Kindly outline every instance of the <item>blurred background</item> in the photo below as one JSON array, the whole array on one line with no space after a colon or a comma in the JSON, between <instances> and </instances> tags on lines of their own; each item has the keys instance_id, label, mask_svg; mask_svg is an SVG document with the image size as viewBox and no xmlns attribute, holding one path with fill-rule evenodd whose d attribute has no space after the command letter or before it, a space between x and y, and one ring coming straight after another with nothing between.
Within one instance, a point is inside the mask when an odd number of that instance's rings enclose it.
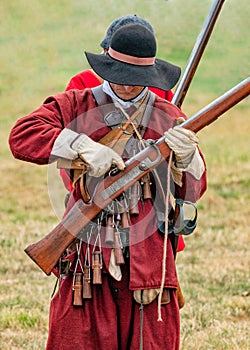
<instances>
[{"instance_id":1,"label":"blurred background","mask_svg":"<svg viewBox=\"0 0 250 350\"><path fill-rule=\"evenodd\" d=\"M102 50L99 45L109 24L116 18L128 14L136 14L148 20L154 27L158 45L157 57L164 59L181 66L182 72L213 3L211 0L140 0L118 2L113 0L71 1L59 0L36 0L7 2L2 0L0 4L1 33L0 40L0 166L1 173L0 192L0 349L44 349L47 335L48 311L50 296L55 282L55 278L45 276L23 252L24 248L49 232L58 221L50 202L47 189L47 168L14 160L8 148L8 136L11 128L16 120L38 107L47 96L63 91L72 76L89 67L83 51L98 53ZM208 190L199 203L199 225L194 235L186 238L186 250L178 255L177 264L180 281L186 300L186 305L181 312L182 322L182 349L247 349L249 337L249 281L249 244L250 186L249 173L250 167L249 156L250 112L249 99L245 99L213 124L199 133L201 149L205 155L208 169ZM226 0L216 25L186 97L182 107L183 111L190 116L241 81L249 76L249 0Z\"/></svg>"}]
</instances>

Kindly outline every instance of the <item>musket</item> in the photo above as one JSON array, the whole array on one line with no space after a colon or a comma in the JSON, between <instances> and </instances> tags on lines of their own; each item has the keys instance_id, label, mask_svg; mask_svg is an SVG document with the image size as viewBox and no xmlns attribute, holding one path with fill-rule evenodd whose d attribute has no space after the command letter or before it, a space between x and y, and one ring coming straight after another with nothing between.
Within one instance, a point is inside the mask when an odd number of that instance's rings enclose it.
<instances>
[{"instance_id":1,"label":"musket","mask_svg":"<svg viewBox=\"0 0 250 350\"><path fill-rule=\"evenodd\" d=\"M177 87L173 97L172 102L174 104L180 108L182 104L191 82L196 71L203 53L209 40L223 4L226 0L215 0L207 17L203 25L203 27L197 39L189 58L180 81Z\"/></svg>"},{"instance_id":2,"label":"musket","mask_svg":"<svg viewBox=\"0 0 250 350\"><path fill-rule=\"evenodd\" d=\"M106 207L116 198L133 185L137 181L154 169L170 156L170 150L165 141L164 135L130 159L125 163L126 167L123 171L112 171L98 184L95 195L87 204L80 198L74 205L57 226L48 234L43 238L37 242L28 246L25 251L32 260L48 275L49 275L63 253L73 240L77 237L78 233ZM181 124L182 126L195 132L197 132L213 122L220 116L250 94L250 78L247 78L220 97Z\"/></svg>"},{"instance_id":3,"label":"musket","mask_svg":"<svg viewBox=\"0 0 250 350\"><path fill-rule=\"evenodd\" d=\"M220 12L223 4L225 0L215 0L206 19L204 23L201 31L196 40L196 42L190 55L183 74L174 94L172 101L172 103L181 108L183 102L200 61L206 47L211 35ZM177 295L180 309L184 304L184 297L181 290L180 286L178 284ZM174 256L176 257L177 248L178 244L179 236L175 236L172 240ZM176 206L175 211L178 211L178 206Z\"/></svg>"}]
</instances>

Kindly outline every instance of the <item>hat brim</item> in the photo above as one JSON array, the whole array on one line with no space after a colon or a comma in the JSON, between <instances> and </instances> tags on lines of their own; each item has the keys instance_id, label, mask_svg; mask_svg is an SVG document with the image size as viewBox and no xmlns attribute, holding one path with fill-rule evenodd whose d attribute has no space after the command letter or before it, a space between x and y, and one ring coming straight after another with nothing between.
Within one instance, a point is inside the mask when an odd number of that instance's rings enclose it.
<instances>
[{"instance_id":1,"label":"hat brim","mask_svg":"<svg viewBox=\"0 0 250 350\"><path fill-rule=\"evenodd\" d=\"M167 91L172 89L176 84L180 77L181 71L180 67L174 65L166 61L159 59L155 59L154 65L144 66L134 65L119 61L114 59L108 55L98 54L93 54L88 52L84 52L88 61L93 70L103 79L112 83L122 85L155 87Z\"/></svg>"}]
</instances>

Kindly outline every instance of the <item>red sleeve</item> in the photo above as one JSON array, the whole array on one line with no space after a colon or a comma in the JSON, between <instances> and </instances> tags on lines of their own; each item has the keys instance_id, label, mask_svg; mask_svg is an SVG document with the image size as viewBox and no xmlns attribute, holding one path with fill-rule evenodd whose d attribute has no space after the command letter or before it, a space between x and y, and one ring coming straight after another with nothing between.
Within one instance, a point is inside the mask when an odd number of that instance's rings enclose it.
<instances>
[{"instance_id":1,"label":"red sleeve","mask_svg":"<svg viewBox=\"0 0 250 350\"><path fill-rule=\"evenodd\" d=\"M175 195L174 193L175 198L181 198L185 199L194 203L198 201L202 196L205 192L207 188L206 166L206 165L203 154L200 151L200 154L203 160L205 167L205 169L203 174L199 180L195 179L193 175L189 173L184 171L183 173L182 180L183 184L180 188L177 184L175 187Z\"/></svg>"},{"instance_id":2,"label":"red sleeve","mask_svg":"<svg viewBox=\"0 0 250 350\"><path fill-rule=\"evenodd\" d=\"M100 85L101 83L92 70L87 70L79 73L71 78L70 81L66 87L66 91L74 89L83 90L86 88L90 88L95 87ZM72 188L72 182L69 177L67 172L65 171L60 171L60 174L64 183L65 187L69 190L73 189Z\"/></svg>"},{"instance_id":3,"label":"red sleeve","mask_svg":"<svg viewBox=\"0 0 250 350\"><path fill-rule=\"evenodd\" d=\"M181 198L195 203L203 195L206 190L207 186L206 175L206 165L202 153L200 152L204 162L205 166L205 170L200 180L195 179L194 176L189 173L184 171L182 179L183 184L181 187L176 184L174 189L172 189L175 198ZM164 112L163 116L160 120L159 124L157 124L158 120L151 117L149 122L149 126L152 125L157 131L156 127L158 127L158 131L161 136L167 130L175 125L174 121L179 117L187 118L185 114L176 106L172 104L161 99L155 98L155 107L162 110ZM169 119L173 118L171 122L173 124L169 124ZM161 177L164 178L164 176Z\"/></svg>"},{"instance_id":4,"label":"red sleeve","mask_svg":"<svg viewBox=\"0 0 250 350\"><path fill-rule=\"evenodd\" d=\"M64 127L69 124L70 120L69 118L74 114L73 110L74 106L73 99L70 99L68 93L63 93L47 98L45 101L39 108L28 115L18 120L13 127L10 133L9 140L10 148L15 158L22 160L39 164L47 164L49 161L51 151L56 138ZM61 99L61 103L57 102Z\"/></svg>"},{"instance_id":5,"label":"red sleeve","mask_svg":"<svg viewBox=\"0 0 250 350\"><path fill-rule=\"evenodd\" d=\"M95 87L101 84L101 83L96 76L91 70L86 70L72 77L65 90L67 91L68 90L74 89L83 90L86 88L90 88Z\"/></svg>"}]
</instances>

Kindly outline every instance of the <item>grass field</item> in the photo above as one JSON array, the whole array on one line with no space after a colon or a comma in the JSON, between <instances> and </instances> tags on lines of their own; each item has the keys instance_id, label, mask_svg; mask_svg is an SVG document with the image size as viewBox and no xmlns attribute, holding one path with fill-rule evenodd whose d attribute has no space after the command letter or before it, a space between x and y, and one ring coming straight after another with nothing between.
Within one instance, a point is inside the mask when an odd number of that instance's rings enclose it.
<instances>
[{"instance_id":1,"label":"grass field","mask_svg":"<svg viewBox=\"0 0 250 350\"><path fill-rule=\"evenodd\" d=\"M100 52L99 43L107 26L116 17L134 12L149 20L154 26L158 42L158 56L180 65L183 70L212 3L207 0L140 0L118 2L109 0L76 1L21 0L13 2L0 1L1 30L0 81L0 158L1 179L0 186L0 282L0 349L17 349L38 350L45 348L50 296L55 282L54 278L45 276L25 254L23 249L50 231L58 221L50 203L47 188L47 168L13 160L8 147L8 134L15 120L36 108L49 95L63 90L72 75L88 67L83 51ZM249 144L250 125L249 118L249 100L245 100L229 111L215 123L199 133L200 145L206 159L208 170L208 190L199 202L199 223L196 232L186 239L186 249L176 258L181 285L187 301L181 312L182 350L249 350L250 306L250 256L249 252L250 180L249 175L250 167ZM249 0L227 0L224 5L218 22L182 107L186 115L191 115L249 75Z\"/></svg>"}]
</instances>

